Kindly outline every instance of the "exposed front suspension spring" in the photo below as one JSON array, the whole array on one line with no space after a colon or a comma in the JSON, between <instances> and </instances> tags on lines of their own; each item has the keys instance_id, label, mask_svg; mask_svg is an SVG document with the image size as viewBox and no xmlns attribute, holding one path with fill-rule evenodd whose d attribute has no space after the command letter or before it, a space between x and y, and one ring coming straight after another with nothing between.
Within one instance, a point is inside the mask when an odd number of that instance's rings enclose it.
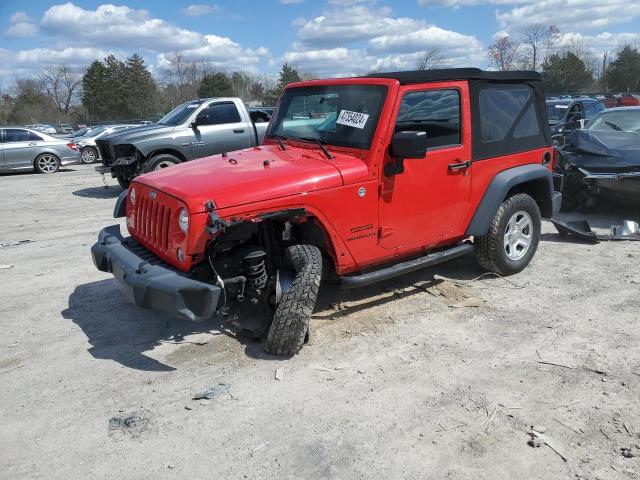
<instances>
[{"instance_id":1,"label":"exposed front suspension spring","mask_svg":"<svg viewBox=\"0 0 640 480\"><path fill-rule=\"evenodd\" d=\"M268 279L265 262L266 254L263 250L254 250L243 258L243 263L245 274L249 287L255 290L260 290L266 287Z\"/></svg>"}]
</instances>

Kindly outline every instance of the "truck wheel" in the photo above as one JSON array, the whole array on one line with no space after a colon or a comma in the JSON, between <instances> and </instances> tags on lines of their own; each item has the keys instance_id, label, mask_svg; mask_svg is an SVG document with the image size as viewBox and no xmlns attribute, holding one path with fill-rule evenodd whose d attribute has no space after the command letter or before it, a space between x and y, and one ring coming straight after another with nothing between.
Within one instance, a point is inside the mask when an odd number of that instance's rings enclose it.
<instances>
[{"instance_id":1,"label":"truck wheel","mask_svg":"<svg viewBox=\"0 0 640 480\"><path fill-rule=\"evenodd\" d=\"M309 326L309 321L317 300L322 274L322 254L316 246L308 245L295 245L288 248L285 253L285 263L297 273L290 286L282 295L276 307L275 313L266 339L265 350L273 355L292 355L298 353L302 347L308 334Z\"/></svg>"},{"instance_id":2,"label":"truck wheel","mask_svg":"<svg viewBox=\"0 0 640 480\"><path fill-rule=\"evenodd\" d=\"M517 194L505 200L498 209L487 234L474 238L474 247L477 260L482 267L495 273L506 276L520 272L528 265L537 250L541 228L540 212L537 204L533 198L526 194Z\"/></svg>"},{"instance_id":3,"label":"truck wheel","mask_svg":"<svg viewBox=\"0 0 640 480\"><path fill-rule=\"evenodd\" d=\"M97 156L97 151L92 147L86 147L82 149L81 150L81 155L82 163L85 164L92 164L97 160L98 154Z\"/></svg>"},{"instance_id":4,"label":"truck wheel","mask_svg":"<svg viewBox=\"0 0 640 480\"><path fill-rule=\"evenodd\" d=\"M122 171L118 171L115 177L119 185L124 189L128 189L131 182L131 178L124 172Z\"/></svg>"},{"instance_id":5,"label":"truck wheel","mask_svg":"<svg viewBox=\"0 0 640 480\"><path fill-rule=\"evenodd\" d=\"M54 154L45 153L40 155L36 158L34 163L36 171L43 174L49 174L54 173L58 171L60 166L60 161Z\"/></svg>"},{"instance_id":6,"label":"truck wheel","mask_svg":"<svg viewBox=\"0 0 640 480\"><path fill-rule=\"evenodd\" d=\"M146 171L149 172L159 170L173 166L181 163L179 159L173 155L167 154L159 154L151 158L147 165Z\"/></svg>"}]
</instances>

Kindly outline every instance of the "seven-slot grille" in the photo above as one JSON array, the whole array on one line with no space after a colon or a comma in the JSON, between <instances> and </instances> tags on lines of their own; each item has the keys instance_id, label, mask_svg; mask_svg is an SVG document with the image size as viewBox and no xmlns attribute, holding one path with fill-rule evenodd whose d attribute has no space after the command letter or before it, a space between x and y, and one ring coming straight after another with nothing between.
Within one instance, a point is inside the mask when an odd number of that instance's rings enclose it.
<instances>
[{"instance_id":1,"label":"seven-slot grille","mask_svg":"<svg viewBox=\"0 0 640 480\"><path fill-rule=\"evenodd\" d=\"M159 251L167 251L169 247L169 236L172 214L172 209L168 206L163 204L157 197L154 199L150 198L146 195L140 195L141 198L136 202L135 217L135 237L142 243Z\"/></svg>"}]
</instances>

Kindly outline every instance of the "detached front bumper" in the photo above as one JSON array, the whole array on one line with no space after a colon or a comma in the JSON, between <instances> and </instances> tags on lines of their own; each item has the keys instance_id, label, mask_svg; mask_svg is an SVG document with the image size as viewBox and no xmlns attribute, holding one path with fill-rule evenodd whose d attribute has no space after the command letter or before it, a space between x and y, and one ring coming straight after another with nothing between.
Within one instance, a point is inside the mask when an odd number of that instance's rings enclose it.
<instances>
[{"instance_id":1,"label":"detached front bumper","mask_svg":"<svg viewBox=\"0 0 640 480\"><path fill-rule=\"evenodd\" d=\"M158 310L179 318L196 321L203 321L212 316L217 308L221 291L220 287L193 280L167 267L151 264L133 252L128 245L133 239L124 239L121 234L119 224L104 228L100 233L97 243L92 246L91 251L94 264L101 271L112 273L124 288L128 297L136 306Z\"/></svg>"}]
</instances>

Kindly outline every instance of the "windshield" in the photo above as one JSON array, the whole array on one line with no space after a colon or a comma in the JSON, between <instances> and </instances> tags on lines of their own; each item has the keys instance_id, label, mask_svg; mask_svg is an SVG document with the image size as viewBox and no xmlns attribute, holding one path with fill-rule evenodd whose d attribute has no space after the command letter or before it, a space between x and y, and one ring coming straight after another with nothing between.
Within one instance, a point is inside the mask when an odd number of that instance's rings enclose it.
<instances>
[{"instance_id":1,"label":"windshield","mask_svg":"<svg viewBox=\"0 0 640 480\"><path fill-rule=\"evenodd\" d=\"M180 125L185 122L192 114L202 103L200 102L190 102L181 105L177 107L160 119L157 123L161 125L174 126Z\"/></svg>"},{"instance_id":2,"label":"windshield","mask_svg":"<svg viewBox=\"0 0 640 480\"><path fill-rule=\"evenodd\" d=\"M101 134L108 129L104 126L100 126L98 127L93 128L82 136L87 137L96 137Z\"/></svg>"},{"instance_id":3,"label":"windshield","mask_svg":"<svg viewBox=\"0 0 640 480\"><path fill-rule=\"evenodd\" d=\"M379 85L324 85L320 86L293 88L287 89L281 99L277 112L277 117L271 122L267 135L272 136L278 135L283 139L297 139L305 141L318 141L331 145L363 149L369 149L386 95L387 88Z\"/></svg>"},{"instance_id":4,"label":"windshield","mask_svg":"<svg viewBox=\"0 0 640 480\"><path fill-rule=\"evenodd\" d=\"M551 124L557 123L563 119L565 115L570 104L568 103L559 103L555 102L553 103L547 102L547 114L550 125Z\"/></svg>"},{"instance_id":5,"label":"windshield","mask_svg":"<svg viewBox=\"0 0 640 480\"><path fill-rule=\"evenodd\" d=\"M640 133L640 110L632 109L634 110L625 110L610 112L605 112L593 118L586 128L589 130L609 130Z\"/></svg>"}]
</instances>

